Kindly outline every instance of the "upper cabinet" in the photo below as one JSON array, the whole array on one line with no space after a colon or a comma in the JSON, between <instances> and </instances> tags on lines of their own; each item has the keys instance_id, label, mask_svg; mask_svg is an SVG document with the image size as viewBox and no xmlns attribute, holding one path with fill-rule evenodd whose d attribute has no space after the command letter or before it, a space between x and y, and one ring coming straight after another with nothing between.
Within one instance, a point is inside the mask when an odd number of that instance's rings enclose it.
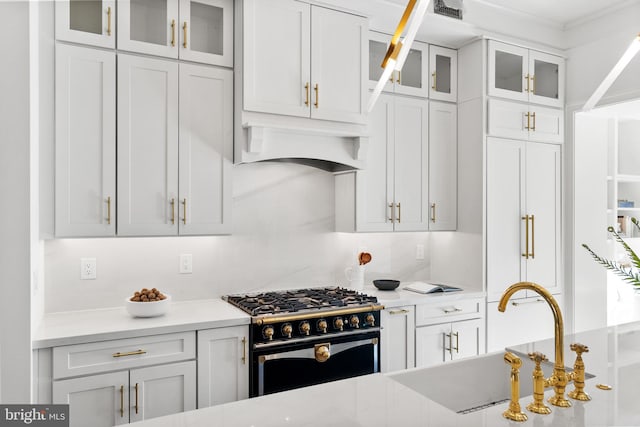
<instances>
[{"instance_id":1,"label":"upper cabinet","mask_svg":"<svg viewBox=\"0 0 640 427\"><path fill-rule=\"evenodd\" d=\"M116 0L97 0L93 1L55 1L55 39L108 48L115 48L116 42Z\"/></svg>"},{"instance_id":2,"label":"upper cabinet","mask_svg":"<svg viewBox=\"0 0 640 427\"><path fill-rule=\"evenodd\" d=\"M118 2L118 49L212 64L231 67L233 63L233 0L123 0Z\"/></svg>"},{"instance_id":3,"label":"upper cabinet","mask_svg":"<svg viewBox=\"0 0 640 427\"><path fill-rule=\"evenodd\" d=\"M250 111L354 123L365 123L366 73L365 65L368 52L366 18L292 0L274 0L267 2L259 0L246 0L243 4L243 109Z\"/></svg>"},{"instance_id":4,"label":"upper cabinet","mask_svg":"<svg viewBox=\"0 0 640 427\"><path fill-rule=\"evenodd\" d=\"M457 52L456 50L430 45L429 48L429 75L431 79L431 83L429 89L429 99L453 102L457 102Z\"/></svg>"},{"instance_id":5,"label":"upper cabinet","mask_svg":"<svg viewBox=\"0 0 640 427\"><path fill-rule=\"evenodd\" d=\"M563 57L557 56L491 40L488 43L489 58L488 63L488 95L558 107L564 107L564 82L565 66Z\"/></svg>"},{"instance_id":6,"label":"upper cabinet","mask_svg":"<svg viewBox=\"0 0 640 427\"><path fill-rule=\"evenodd\" d=\"M400 72L394 71L389 81L385 86L383 90L389 92L422 97L428 97L429 93L429 88L426 73L429 56L429 47L427 44L415 41ZM381 65L385 56L391 36L389 35L371 31L369 34L369 63L368 76L370 89L374 88L382 75L383 69Z\"/></svg>"}]
</instances>

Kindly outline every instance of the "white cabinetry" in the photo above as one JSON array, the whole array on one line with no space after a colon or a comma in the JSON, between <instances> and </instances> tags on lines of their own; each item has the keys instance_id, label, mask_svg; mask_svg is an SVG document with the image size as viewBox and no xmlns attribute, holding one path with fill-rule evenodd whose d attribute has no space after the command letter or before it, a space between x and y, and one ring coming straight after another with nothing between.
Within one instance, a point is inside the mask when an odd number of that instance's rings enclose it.
<instances>
[{"instance_id":1,"label":"white cabinetry","mask_svg":"<svg viewBox=\"0 0 640 427\"><path fill-rule=\"evenodd\" d=\"M564 107L564 82L565 66L564 61L561 57L500 42L489 40L488 45L489 57L488 62L488 95L558 107Z\"/></svg>"},{"instance_id":2,"label":"white cabinetry","mask_svg":"<svg viewBox=\"0 0 640 427\"><path fill-rule=\"evenodd\" d=\"M277 0L266 2L259 0L244 0L243 5L243 25L244 29L243 54L243 109L251 111L346 122L363 123L365 119L367 36L367 18L290 0Z\"/></svg>"},{"instance_id":3,"label":"white cabinetry","mask_svg":"<svg viewBox=\"0 0 640 427\"><path fill-rule=\"evenodd\" d=\"M230 202L230 175L232 144L232 119L230 106L232 98L232 71L121 54L119 58L118 75L118 235L131 235L213 234L228 231Z\"/></svg>"},{"instance_id":4,"label":"white cabinetry","mask_svg":"<svg viewBox=\"0 0 640 427\"><path fill-rule=\"evenodd\" d=\"M231 67L233 63L233 0L123 0L118 2L118 48L124 50Z\"/></svg>"},{"instance_id":5,"label":"white cabinetry","mask_svg":"<svg viewBox=\"0 0 640 427\"><path fill-rule=\"evenodd\" d=\"M115 53L101 50L58 44L56 48L56 74L55 78L56 106L55 230L56 237L95 236L114 236L116 231L116 141L115 137L116 109L115 87L116 83L116 60Z\"/></svg>"},{"instance_id":6,"label":"white cabinetry","mask_svg":"<svg viewBox=\"0 0 640 427\"><path fill-rule=\"evenodd\" d=\"M415 359L417 367L425 367L439 364L448 361L473 356L484 353L485 330L484 307L484 300L477 298L450 300L416 306L416 331L415 344L416 354Z\"/></svg>"},{"instance_id":7,"label":"white cabinetry","mask_svg":"<svg viewBox=\"0 0 640 427\"><path fill-rule=\"evenodd\" d=\"M336 175L336 226L339 231L423 231L428 230L428 121L429 106L427 100L382 94L369 116L370 130L371 134L366 169L355 172Z\"/></svg>"},{"instance_id":8,"label":"white cabinetry","mask_svg":"<svg viewBox=\"0 0 640 427\"><path fill-rule=\"evenodd\" d=\"M56 347L53 351L52 403L69 404L72 415L71 426L112 426L195 409L196 400L195 332L170 334Z\"/></svg>"},{"instance_id":9,"label":"white cabinetry","mask_svg":"<svg viewBox=\"0 0 640 427\"><path fill-rule=\"evenodd\" d=\"M457 105L431 101L429 108L429 201L429 230L435 231L450 230L456 230L457 221Z\"/></svg>"},{"instance_id":10,"label":"white cabinetry","mask_svg":"<svg viewBox=\"0 0 640 427\"><path fill-rule=\"evenodd\" d=\"M249 373L247 333L247 326L236 326L216 329L203 330L197 331L198 353L198 408L206 407L248 398Z\"/></svg>"},{"instance_id":11,"label":"white cabinetry","mask_svg":"<svg viewBox=\"0 0 640 427\"><path fill-rule=\"evenodd\" d=\"M492 136L543 142L550 142L561 143L564 139L564 129L563 110L495 99L488 99L488 134Z\"/></svg>"},{"instance_id":12,"label":"white cabinetry","mask_svg":"<svg viewBox=\"0 0 640 427\"><path fill-rule=\"evenodd\" d=\"M61 40L108 48L115 48L116 30L116 0L77 1L64 0L55 2L55 36L57 40Z\"/></svg>"},{"instance_id":13,"label":"white cabinetry","mask_svg":"<svg viewBox=\"0 0 640 427\"><path fill-rule=\"evenodd\" d=\"M381 362L381 372L389 372L398 370L407 369L415 367L415 306L403 306L383 309L381 313L381 323L382 327L380 340L381 344L380 356Z\"/></svg>"},{"instance_id":14,"label":"white cabinetry","mask_svg":"<svg viewBox=\"0 0 640 427\"><path fill-rule=\"evenodd\" d=\"M429 47L429 75L431 79L431 83L429 89L429 99L453 102L457 101L457 50L431 45Z\"/></svg>"}]
</instances>

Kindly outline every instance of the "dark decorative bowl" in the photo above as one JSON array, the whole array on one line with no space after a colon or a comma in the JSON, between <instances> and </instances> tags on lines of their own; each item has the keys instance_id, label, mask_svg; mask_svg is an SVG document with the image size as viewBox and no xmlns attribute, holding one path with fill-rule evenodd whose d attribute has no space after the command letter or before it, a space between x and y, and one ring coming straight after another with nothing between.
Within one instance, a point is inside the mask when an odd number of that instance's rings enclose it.
<instances>
[{"instance_id":1,"label":"dark decorative bowl","mask_svg":"<svg viewBox=\"0 0 640 427\"><path fill-rule=\"evenodd\" d=\"M399 286L400 282L399 280L383 279L378 279L380 280L373 280L373 282L374 286L380 290L393 290L397 288Z\"/></svg>"}]
</instances>

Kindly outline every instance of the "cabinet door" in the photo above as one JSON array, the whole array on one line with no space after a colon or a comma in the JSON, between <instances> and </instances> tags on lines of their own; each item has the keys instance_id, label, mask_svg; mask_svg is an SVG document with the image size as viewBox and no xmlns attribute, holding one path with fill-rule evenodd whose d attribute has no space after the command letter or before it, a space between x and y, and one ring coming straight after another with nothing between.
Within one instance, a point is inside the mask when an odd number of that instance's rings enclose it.
<instances>
[{"instance_id":1,"label":"cabinet door","mask_svg":"<svg viewBox=\"0 0 640 427\"><path fill-rule=\"evenodd\" d=\"M311 62L312 100L311 117L328 120L365 123L365 104L367 75L368 41L367 35L368 25L366 18L321 7L312 6L311 20Z\"/></svg>"},{"instance_id":2,"label":"cabinet door","mask_svg":"<svg viewBox=\"0 0 640 427\"><path fill-rule=\"evenodd\" d=\"M118 54L118 150L117 154L118 204L118 235L176 235L178 228L178 110L178 63L161 60Z\"/></svg>"},{"instance_id":3,"label":"cabinet door","mask_svg":"<svg viewBox=\"0 0 640 427\"><path fill-rule=\"evenodd\" d=\"M310 111L311 84L310 69L310 6L301 2L286 0L246 0L243 5L244 44L243 49L243 105L245 110L305 117L309 117Z\"/></svg>"},{"instance_id":4,"label":"cabinet door","mask_svg":"<svg viewBox=\"0 0 640 427\"><path fill-rule=\"evenodd\" d=\"M222 328L198 331L198 408L201 408L248 398L249 371L247 345L248 328L244 326Z\"/></svg>"},{"instance_id":5,"label":"cabinet door","mask_svg":"<svg viewBox=\"0 0 640 427\"><path fill-rule=\"evenodd\" d=\"M177 363L134 369L130 371L130 399L129 403L130 421L134 422L196 409L196 361Z\"/></svg>"},{"instance_id":6,"label":"cabinet door","mask_svg":"<svg viewBox=\"0 0 640 427\"><path fill-rule=\"evenodd\" d=\"M430 101L429 116L429 204L430 211L429 230L455 230L457 223L457 105Z\"/></svg>"},{"instance_id":7,"label":"cabinet door","mask_svg":"<svg viewBox=\"0 0 640 427\"><path fill-rule=\"evenodd\" d=\"M393 203L393 156L394 120L394 99L393 95L381 94L373 110L369 115L369 127L370 133L369 146L367 154L367 167L356 172L356 223L357 231L363 232L382 231L393 231L393 223L391 219L391 209L388 204Z\"/></svg>"},{"instance_id":8,"label":"cabinet door","mask_svg":"<svg viewBox=\"0 0 640 427\"><path fill-rule=\"evenodd\" d=\"M369 82L368 87L372 91L377 84L384 70L381 65L384 59L391 37L391 36L381 33L373 31L369 31L369 61L368 78ZM388 92L394 92L395 80L395 73L384 86L383 91Z\"/></svg>"},{"instance_id":9,"label":"cabinet door","mask_svg":"<svg viewBox=\"0 0 640 427\"><path fill-rule=\"evenodd\" d=\"M472 319L474 320L461 321L452 323L451 329L452 345L451 358L455 360L468 357L477 356L483 352L484 332L485 319Z\"/></svg>"},{"instance_id":10,"label":"cabinet door","mask_svg":"<svg viewBox=\"0 0 640 427\"><path fill-rule=\"evenodd\" d=\"M229 70L180 63L179 124L179 207L177 215L180 234L219 234L231 231L231 193L233 137L232 107L233 103L233 72Z\"/></svg>"},{"instance_id":11,"label":"cabinet door","mask_svg":"<svg viewBox=\"0 0 640 427\"><path fill-rule=\"evenodd\" d=\"M394 193L395 205L394 226L396 231L426 231L428 227L428 178L427 174L428 162L428 101L419 99L396 97L395 102L394 157Z\"/></svg>"},{"instance_id":12,"label":"cabinet door","mask_svg":"<svg viewBox=\"0 0 640 427\"><path fill-rule=\"evenodd\" d=\"M529 97L530 83L528 68L528 50L520 47L491 40L488 41L488 52L489 56L488 67L488 95L495 96L528 102Z\"/></svg>"},{"instance_id":13,"label":"cabinet door","mask_svg":"<svg viewBox=\"0 0 640 427\"><path fill-rule=\"evenodd\" d=\"M414 42L408 54L404 64L402 70L394 73L395 79L395 93L423 97L425 98L429 96L429 82L426 76L426 70L428 69L429 53L429 45L419 42Z\"/></svg>"},{"instance_id":14,"label":"cabinet door","mask_svg":"<svg viewBox=\"0 0 640 427\"><path fill-rule=\"evenodd\" d=\"M233 67L233 0L180 0L180 52L178 56L182 59L229 67Z\"/></svg>"},{"instance_id":15,"label":"cabinet door","mask_svg":"<svg viewBox=\"0 0 640 427\"><path fill-rule=\"evenodd\" d=\"M529 54L529 70L531 82L529 96L529 102L559 107L564 107L564 94L565 66L563 58L530 49Z\"/></svg>"},{"instance_id":16,"label":"cabinet door","mask_svg":"<svg viewBox=\"0 0 640 427\"><path fill-rule=\"evenodd\" d=\"M492 136L525 140L529 139L530 129L535 126L533 122L535 119L531 115L528 104L524 104L494 99L488 99L488 134ZM542 119L541 123L546 123L546 119ZM548 126L548 124L543 124L543 127Z\"/></svg>"},{"instance_id":17,"label":"cabinet door","mask_svg":"<svg viewBox=\"0 0 640 427\"><path fill-rule=\"evenodd\" d=\"M528 135L530 141L551 142L561 143L564 139L564 111L560 109L547 108L534 105L529 106L530 114L530 127Z\"/></svg>"},{"instance_id":18,"label":"cabinet door","mask_svg":"<svg viewBox=\"0 0 640 427\"><path fill-rule=\"evenodd\" d=\"M524 257L525 249L524 244L525 230L523 217L524 207L524 167L525 155L524 142L492 138L488 138L486 152L486 252L487 274L487 293L488 301L497 301L507 287L522 280L524 276Z\"/></svg>"},{"instance_id":19,"label":"cabinet door","mask_svg":"<svg viewBox=\"0 0 640 427\"><path fill-rule=\"evenodd\" d=\"M103 427L125 424L129 423L129 371L122 371L113 373L83 377L65 380L53 381L52 388L52 398L53 404L70 404L70 423L70 427L84 427L88 426Z\"/></svg>"},{"instance_id":20,"label":"cabinet door","mask_svg":"<svg viewBox=\"0 0 640 427\"><path fill-rule=\"evenodd\" d=\"M81 47L58 44L56 48L56 73L55 77L56 103L55 231L57 237L98 236L115 236L116 182L116 143L115 139L116 125L115 97L116 93L116 53Z\"/></svg>"},{"instance_id":21,"label":"cabinet door","mask_svg":"<svg viewBox=\"0 0 640 427\"><path fill-rule=\"evenodd\" d=\"M416 336L415 340L416 350L416 367L427 367L440 364L451 358L449 348L449 335L451 332L451 323L445 323L436 325L420 327L416 328Z\"/></svg>"},{"instance_id":22,"label":"cabinet door","mask_svg":"<svg viewBox=\"0 0 640 427\"><path fill-rule=\"evenodd\" d=\"M178 58L178 48L181 29L178 12L178 0L119 0L118 5L118 49L174 58Z\"/></svg>"},{"instance_id":23,"label":"cabinet door","mask_svg":"<svg viewBox=\"0 0 640 427\"><path fill-rule=\"evenodd\" d=\"M108 48L115 48L116 24L116 15L115 0L105 0L83 1L64 0L55 2L55 35L57 40L61 40Z\"/></svg>"},{"instance_id":24,"label":"cabinet door","mask_svg":"<svg viewBox=\"0 0 640 427\"><path fill-rule=\"evenodd\" d=\"M431 78L431 82L429 92L430 99L453 102L457 102L457 51L453 49L449 49L431 45L429 48L429 74Z\"/></svg>"},{"instance_id":25,"label":"cabinet door","mask_svg":"<svg viewBox=\"0 0 640 427\"><path fill-rule=\"evenodd\" d=\"M530 255L526 263L526 280L546 287L551 293L560 291L561 281L560 261L561 215L561 165L560 146L551 144L527 143L526 148L526 213L531 216L529 233ZM529 297L535 295L528 292Z\"/></svg>"},{"instance_id":26,"label":"cabinet door","mask_svg":"<svg viewBox=\"0 0 640 427\"><path fill-rule=\"evenodd\" d=\"M381 312L381 324L385 326L381 329L381 372L387 372L412 368L415 366L415 311L414 306L405 306L386 309Z\"/></svg>"}]
</instances>

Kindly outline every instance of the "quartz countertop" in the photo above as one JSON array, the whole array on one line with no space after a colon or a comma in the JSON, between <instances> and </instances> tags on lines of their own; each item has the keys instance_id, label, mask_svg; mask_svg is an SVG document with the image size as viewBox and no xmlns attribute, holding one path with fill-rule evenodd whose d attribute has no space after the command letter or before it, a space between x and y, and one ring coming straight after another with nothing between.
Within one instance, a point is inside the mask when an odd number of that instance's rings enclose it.
<instances>
[{"instance_id":1,"label":"quartz countertop","mask_svg":"<svg viewBox=\"0 0 640 427\"><path fill-rule=\"evenodd\" d=\"M589 346L590 351L583 356L587 372L594 373L595 377L587 380L585 390L593 399L588 402L573 401L570 408L551 407L553 412L549 415L539 415L525 411L529 418L527 422L517 423L504 419L501 414L508 407L508 402L463 415L454 412L392 379L389 375L375 374L304 388L148 420L132 424L141 427L215 426L220 427L248 426L259 427L275 426L336 427L368 426L479 427L521 426L552 427L582 426L586 427L615 426L640 426L640 412L637 405L637 384L640 377L640 322L565 336L565 345L578 341ZM511 348L515 352L543 351L553 360L553 339ZM473 378L454 378L450 378L462 387L482 388L482 384L472 384ZM574 354L565 350L565 364L573 365ZM613 386L611 391L599 390L595 385L601 383ZM506 365L504 375L495 381L509 381L509 370ZM524 397L519 400L523 408L529 403L531 397ZM545 399L554 393L552 389L547 389ZM454 363L466 363L462 360ZM574 387L569 385L567 391Z\"/></svg>"},{"instance_id":2,"label":"quartz countertop","mask_svg":"<svg viewBox=\"0 0 640 427\"><path fill-rule=\"evenodd\" d=\"M434 302L450 302L462 299L473 298L485 298L486 292L471 290L465 290L450 292L439 292L428 294L423 294L403 289L403 287L412 282L401 282L397 289L389 291L383 291L378 289L372 284L367 284L362 291L369 295L377 297L378 301L387 308L392 308L401 306L426 304Z\"/></svg>"}]
</instances>

